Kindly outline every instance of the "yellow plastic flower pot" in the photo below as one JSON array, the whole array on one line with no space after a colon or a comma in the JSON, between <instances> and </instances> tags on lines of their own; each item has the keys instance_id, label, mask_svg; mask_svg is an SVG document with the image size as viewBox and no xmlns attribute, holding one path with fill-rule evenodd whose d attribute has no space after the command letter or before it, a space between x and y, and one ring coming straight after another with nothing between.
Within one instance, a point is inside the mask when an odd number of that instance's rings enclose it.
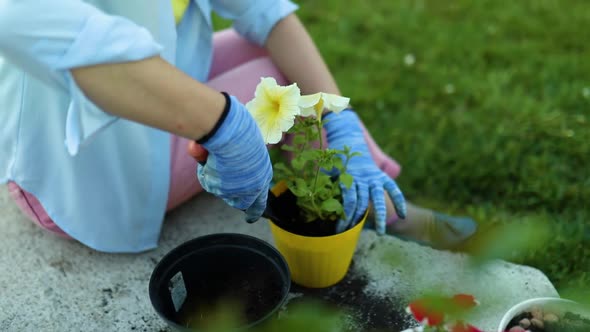
<instances>
[{"instance_id":1,"label":"yellow plastic flower pot","mask_svg":"<svg viewBox=\"0 0 590 332\"><path fill-rule=\"evenodd\" d=\"M269 220L270 225L276 247L286 260L290 270L292 280L299 285L310 288L325 288L336 284L344 278L349 268L360 235L368 214L366 212L362 220L352 228L342 233L329 236L317 237L301 236L284 230Z\"/></svg>"}]
</instances>

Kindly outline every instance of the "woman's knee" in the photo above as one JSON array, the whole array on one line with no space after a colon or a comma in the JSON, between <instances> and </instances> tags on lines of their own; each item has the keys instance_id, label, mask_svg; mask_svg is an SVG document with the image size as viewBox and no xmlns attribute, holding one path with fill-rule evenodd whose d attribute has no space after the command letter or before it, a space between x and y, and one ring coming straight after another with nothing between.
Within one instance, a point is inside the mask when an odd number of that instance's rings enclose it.
<instances>
[{"instance_id":1,"label":"woman's knee","mask_svg":"<svg viewBox=\"0 0 590 332\"><path fill-rule=\"evenodd\" d=\"M247 62L223 73L207 82L207 85L219 91L225 91L237 97L241 102L245 103L253 98L256 87L260 81L260 77L273 77L279 85L284 85L288 84L287 79L269 57L262 57Z\"/></svg>"},{"instance_id":2,"label":"woman's knee","mask_svg":"<svg viewBox=\"0 0 590 332\"><path fill-rule=\"evenodd\" d=\"M235 30L230 28L223 30L214 33L213 40L213 55L212 64L210 70L209 79L212 79L234 68L254 59L262 57L268 56L268 52L263 48L247 40L238 34Z\"/></svg>"},{"instance_id":3,"label":"woman's knee","mask_svg":"<svg viewBox=\"0 0 590 332\"><path fill-rule=\"evenodd\" d=\"M8 185L9 194L24 215L28 217L28 219L43 229L50 232L63 237L70 238L67 234L53 222L42 205L36 197L22 189L19 185L14 182L9 182Z\"/></svg>"}]
</instances>

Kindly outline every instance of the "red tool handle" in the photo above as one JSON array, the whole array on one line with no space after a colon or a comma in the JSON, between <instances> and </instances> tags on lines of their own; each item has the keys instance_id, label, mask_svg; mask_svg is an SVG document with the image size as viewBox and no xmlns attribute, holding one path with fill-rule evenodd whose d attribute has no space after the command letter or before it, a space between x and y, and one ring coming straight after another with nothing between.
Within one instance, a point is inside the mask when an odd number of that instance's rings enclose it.
<instances>
[{"instance_id":1,"label":"red tool handle","mask_svg":"<svg viewBox=\"0 0 590 332\"><path fill-rule=\"evenodd\" d=\"M206 161L208 156L208 152L203 146L199 144L192 140L189 144L188 149L188 153L198 162L203 165Z\"/></svg>"}]
</instances>

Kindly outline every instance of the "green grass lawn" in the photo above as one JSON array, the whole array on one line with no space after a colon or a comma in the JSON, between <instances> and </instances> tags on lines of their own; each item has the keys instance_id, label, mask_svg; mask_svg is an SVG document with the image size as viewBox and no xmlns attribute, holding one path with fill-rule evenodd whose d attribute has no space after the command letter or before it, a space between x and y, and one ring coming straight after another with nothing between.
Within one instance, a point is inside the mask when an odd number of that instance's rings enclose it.
<instances>
[{"instance_id":1,"label":"green grass lawn","mask_svg":"<svg viewBox=\"0 0 590 332\"><path fill-rule=\"evenodd\" d=\"M345 95L349 96L379 144L403 165L403 171L397 182L410 200L448 212L468 214L478 219L484 230L498 224L530 222L551 227L552 235L540 247L512 260L537 267L545 272L558 287L590 281L590 77L590 2L585 0L469 1L412 0L326 1L301 0L299 14L313 36Z\"/></svg>"},{"instance_id":2,"label":"green grass lawn","mask_svg":"<svg viewBox=\"0 0 590 332\"><path fill-rule=\"evenodd\" d=\"M408 198L416 203L451 213L469 214L477 219L483 231L501 225L529 222L535 225L550 225L551 237L534 250L528 250L525 255L510 257L513 261L534 266L544 271L559 288L573 283L589 285L590 279L590 175L590 2L586 0L529 0L509 1L487 0L374 0L370 1L300 0L299 15L313 36L345 95L349 96L379 144L404 166L398 183ZM522 233L522 241L527 242L527 234Z\"/></svg>"}]
</instances>

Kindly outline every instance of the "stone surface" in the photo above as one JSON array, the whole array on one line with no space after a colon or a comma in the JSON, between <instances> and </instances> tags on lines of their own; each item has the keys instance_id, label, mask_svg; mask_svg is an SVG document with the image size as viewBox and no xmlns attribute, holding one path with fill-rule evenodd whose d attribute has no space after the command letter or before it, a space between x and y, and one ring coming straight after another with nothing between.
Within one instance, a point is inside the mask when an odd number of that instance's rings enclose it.
<instances>
[{"instance_id":1,"label":"stone surface","mask_svg":"<svg viewBox=\"0 0 590 332\"><path fill-rule=\"evenodd\" d=\"M167 252L181 243L198 236L220 232L232 232L253 235L272 243L269 227L263 220L250 226L241 220L241 214L209 195L201 195L167 216L159 247L155 250L137 255L120 255L97 253L77 243L45 233L26 219L13 204L2 185L0 192L0 331L169 331L165 324L152 309L147 292L147 288L152 269ZM318 296L340 303L352 303L352 315L359 320L361 325L380 321L376 312L368 312L367 307L355 308L350 296L373 299L378 302L371 310L380 310L379 304L391 305L391 314L403 317L400 327L416 324L402 311L408 300L424 291L433 290L451 294L460 292L475 294L482 304L472 321L487 330L494 330L503 313L514 304L528 298L540 296L557 296L557 292L545 276L537 270L504 262L494 262L480 269L471 268L468 257L464 255L434 250L390 237L380 237L371 232L363 232L353 266L344 284L337 288L319 293L293 288L294 297Z\"/></svg>"}]
</instances>

